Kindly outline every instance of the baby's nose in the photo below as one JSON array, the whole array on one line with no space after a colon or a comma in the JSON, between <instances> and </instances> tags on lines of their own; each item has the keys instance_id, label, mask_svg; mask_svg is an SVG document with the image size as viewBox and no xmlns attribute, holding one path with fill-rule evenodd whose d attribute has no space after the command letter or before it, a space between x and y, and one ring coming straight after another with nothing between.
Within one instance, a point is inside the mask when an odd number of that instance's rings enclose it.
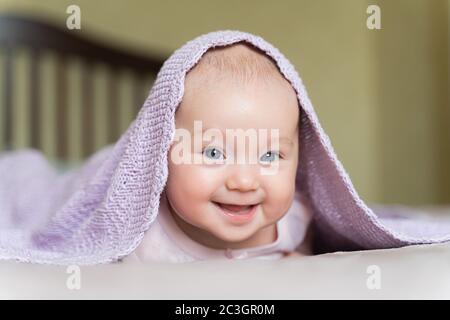
<instances>
[{"instance_id":1,"label":"baby's nose","mask_svg":"<svg viewBox=\"0 0 450 320\"><path fill-rule=\"evenodd\" d=\"M252 166L246 165L235 165L228 177L226 181L226 185L229 190L249 191L259 189L259 180L257 172Z\"/></svg>"}]
</instances>

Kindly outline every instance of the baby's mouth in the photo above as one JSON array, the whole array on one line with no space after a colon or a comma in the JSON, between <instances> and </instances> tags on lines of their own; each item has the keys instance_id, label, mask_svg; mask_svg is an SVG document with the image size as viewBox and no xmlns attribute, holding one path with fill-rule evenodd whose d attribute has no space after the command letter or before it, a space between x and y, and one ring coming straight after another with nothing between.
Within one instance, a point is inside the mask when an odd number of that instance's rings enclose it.
<instances>
[{"instance_id":1,"label":"baby's mouth","mask_svg":"<svg viewBox=\"0 0 450 320\"><path fill-rule=\"evenodd\" d=\"M243 205L227 204L223 203L213 202L214 204L224 210L233 214L248 214L253 208L253 207L257 205L258 204L248 205Z\"/></svg>"}]
</instances>

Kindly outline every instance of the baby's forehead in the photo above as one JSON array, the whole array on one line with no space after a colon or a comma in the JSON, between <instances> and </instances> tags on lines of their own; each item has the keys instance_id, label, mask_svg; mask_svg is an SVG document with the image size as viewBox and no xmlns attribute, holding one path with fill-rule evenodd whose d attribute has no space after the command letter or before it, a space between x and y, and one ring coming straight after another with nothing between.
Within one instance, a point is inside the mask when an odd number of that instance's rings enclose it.
<instances>
[{"instance_id":1,"label":"baby's forehead","mask_svg":"<svg viewBox=\"0 0 450 320\"><path fill-rule=\"evenodd\" d=\"M196 94L189 94L183 97L182 102L176 115L176 122L182 127L192 128L194 121L201 121L205 127L226 129L231 128L254 129L258 129L262 128L267 129L277 128L288 133L293 134L299 122L299 109L295 93L289 91L279 85L273 85L269 91L264 87L247 88L242 90L233 85L226 82L222 82L216 86L215 90L209 90L204 88Z\"/></svg>"}]
</instances>

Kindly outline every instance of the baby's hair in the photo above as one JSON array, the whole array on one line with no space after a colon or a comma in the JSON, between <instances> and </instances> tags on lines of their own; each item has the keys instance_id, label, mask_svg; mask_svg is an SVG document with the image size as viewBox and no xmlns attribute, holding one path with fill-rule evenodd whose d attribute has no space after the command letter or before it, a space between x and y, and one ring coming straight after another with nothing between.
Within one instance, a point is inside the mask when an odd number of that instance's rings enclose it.
<instances>
[{"instance_id":1,"label":"baby's hair","mask_svg":"<svg viewBox=\"0 0 450 320\"><path fill-rule=\"evenodd\" d=\"M199 62L192 71L197 75L208 75L207 79L211 79L211 75L215 75L215 79L219 77L231 76L233 80L242 82L242 84L247 84L257 79L266 81L275 80L287 81L281 74L274 60L266 55L259 49L245 42L238 42L238 43L226 46L217 47L209 49L202 57Z\"/></svg>"}]
</instances>

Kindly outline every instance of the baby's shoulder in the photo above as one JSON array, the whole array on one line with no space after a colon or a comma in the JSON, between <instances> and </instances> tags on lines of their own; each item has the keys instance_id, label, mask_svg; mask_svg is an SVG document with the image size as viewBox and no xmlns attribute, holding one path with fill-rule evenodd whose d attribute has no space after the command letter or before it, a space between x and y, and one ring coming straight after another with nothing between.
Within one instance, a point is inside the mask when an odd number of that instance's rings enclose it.
<instances>
[{"instance_id":1,"label":"baby's shoulder","mask_svg":"<svg viewBox=\"0 0 450 320\"><path fill-rule=\"evenodd\" d=\"M142 241L132 254L133 255L142 262L183 262L191 260L175 243L165 229L161 220L164 219L163 215L168 213L161 209L158 215L144 235Z\"/></svg>"}]
</instances>

